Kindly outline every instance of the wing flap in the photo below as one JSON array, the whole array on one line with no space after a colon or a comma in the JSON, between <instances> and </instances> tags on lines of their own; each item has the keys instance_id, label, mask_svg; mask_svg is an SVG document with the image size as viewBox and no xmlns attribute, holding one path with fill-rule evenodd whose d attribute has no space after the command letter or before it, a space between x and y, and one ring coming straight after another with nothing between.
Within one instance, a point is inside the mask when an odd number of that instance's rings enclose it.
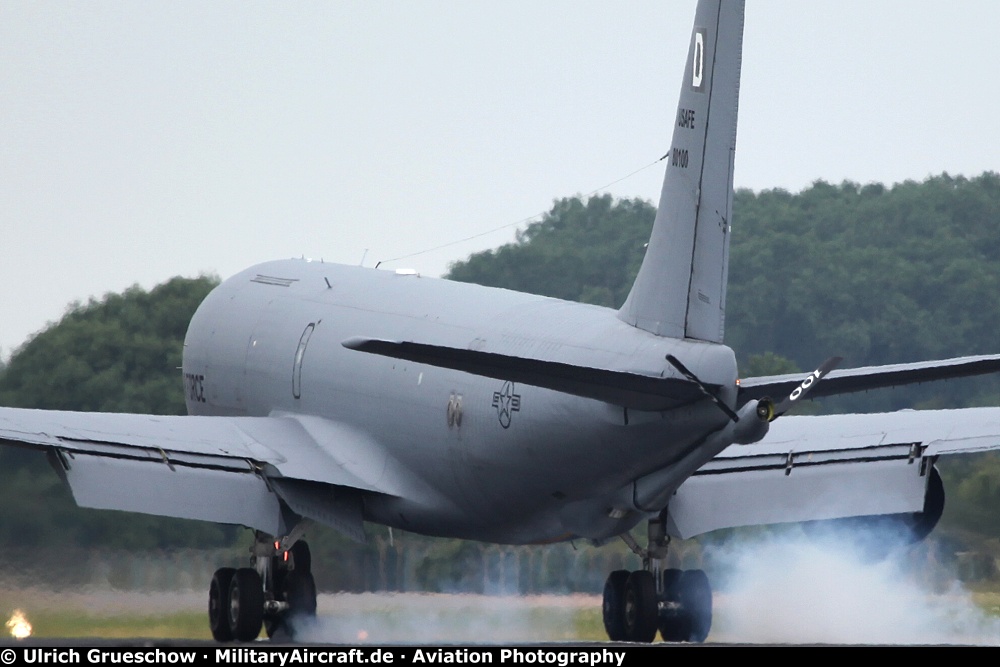
<instances>
[{"instance_id":1,"label":"wing flap","mask_svg":"<svg viewBox=\"0 0 1000 667\"><path fill-rule=\"evenodd\" d=\"M292 511L335 529L344 535L360 543L366 542L363 521L363 496L358 490L287 479L272 480L273 486Z\"/></svg>"},{"instance_id":2,"label":"wing flap","mask_svg":"<svg viewBox=\"0 0 1000 667\"><path fill-rule=\"evenodd\" d=\"M738 475L696 474L683 483L669 504L668 529L672 535L686 538L722 528L831 519L854 516L890 514L919 511L923 506L927 478L920 475L921 465L907 465L905 460L866 461L847 461L820 466L798 466L786 475L784 465L745 469Z\"/></svg>"},{"instance_id":3,"label":"wing flap","mask_svg":"<svg viewBox=\"0 0 1000 667\"><path fill-rule=\"evenodd\" d=\"M680 486L668 507L670 534L684 538L722 528L922 511L931 461L939 455L1000 449L1000 408L972 408L957 410L909 411L881 414L854 414L808 417L785 417L772 423L770 431L760 443L746 446L732 445L700 469Z\"/></svg>"},{"instance_id":4,"label":"wing flap","mask_svg":"<svg viewBox=\"0 0 1000 667\"><path fill-rule=\"evenodd\" d=\"M74 453L59 458L65 464L64 475L79 506L88 508L122 510L162 516L248 526L275 535L284 534L288 527L284 524L278 497L272 493L263 479L255 475L208 468L178 468L165 465L151 465L140 460Z\"/></svg>"},{"instance_id":5,"label":"wing flap","mask_svg":"<svg viewBox=\"0 0 1000 667\"><path fill-rule=\"evenodd\" d=\"M355 540L364 541L363 500L365 493L432 501L439 500L368 435L329 419L295 415L277 415L265 418L166 416L102 413L87 413L0 408L0 443L43 450L69 486L79 506L250 526L276 536L290 529L288 510L332 527Z\"/></svg>"}]
</instances>

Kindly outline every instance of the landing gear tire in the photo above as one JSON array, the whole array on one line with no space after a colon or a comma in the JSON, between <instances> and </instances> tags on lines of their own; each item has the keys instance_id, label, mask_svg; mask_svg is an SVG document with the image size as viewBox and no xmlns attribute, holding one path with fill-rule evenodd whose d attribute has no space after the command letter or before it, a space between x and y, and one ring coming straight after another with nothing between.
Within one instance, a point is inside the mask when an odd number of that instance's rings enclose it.
<instances>
[{"instance_id":1,"label":"landing gear tire","mask_svg":"<svg viewBox=\"0 0 1000 667\"><path fill-rule=\"evenodd\" d=\"M239 641L246 642L253 641L260 633L263 622L263 613L264 601L262 581L256 570L249 568L241 568L235 572L229 587L228 603L228 619L233 638Z\"/></svg>"},{"instance_id":2,"label":"landing gear tire","mask_svg":"<svg viewBox=\"0 0 1000 667\"><path fill-rule=\"evenodd\" d=\"M683 571L677 583L677 592L683 613L688 621L689 634L686 641L700 643L705 641L711 628L712 620L712 590L707 576L702 569Z\"/></svg>"},{"instance_id":3,"label":"landing gear tire","mask_svg":"<svg viewBox=\"0 0 1000 667\"><path fill-rule=\"evenodd\" d=\"M610 573L604 585L602 611L604 626L610 641L623 641L627 639L625 621L625 593L626 583L631 573L625 570L618 570Z\"/></svg>"},{"instance_id":4,"label":"landing gear tire","mask_svg":"<svg viewBox=\"0 0 1000 667\"><path fill-rule=\"evenodd\" d=\"M228 615L229 589L236 570L232 568L220 568L214 574L210 585L209 598L209 620L210 628L213 638L219 642L228 642L234 638L229 623Z\"/></svg>"},{"instance_id":5,"label":"landing gear tire","mask_svg":"<svg viewBox=\"0 0 1000 667\"><path fill-rule=\"evenodd\" d=\"M612 572L605 584L603 602L603 616L606 631L611 639L643 643L652 643L658 630L664 640L670 642L704 642L710 632L712 620L712 591L705 571L698 570L661 569L666 560L670 537L666 530L668 516L665 507L656 518L649 519L647 529L648 547L643 549L629 532L622 533L620 537L635 555L642 559L644 569L627 574L623 571Z\"/></svg>"},{"instance_id":6,"label":"landing gear tire","mask_svg":"<svg viewBox=\"0 0 1000 667\"><path fill-rule=\"evenodd\" d=\"M285 581L286 591L285 596L290 608L289 611L290 615L316 616L317 606L317 594L314 579L311 573L307 572L302 573L296 570L289 573Z\"/></svg>"},{"instance_id":7,"label":"landing gear tire","mask_svg":"<svg viewBox=\"0 0 1000 667\"><path fill-rule=\"evenodd\" d=\"M317 604L317 596L315 582L311 572L311 555L307 542L299 540L290 549L291 570L288 562L277 556L272 559L271 566L274 600L288 603L288 608L280 612L267 615L264 619L264 627L269 638L279 641L286 641L294 639L295 631L292 620L307 621L316 616Z\"/></svg>"},{"instance_id":8,"label":"landing gear tire","mask_svg":"<svg viewBox=\"0 0 1000 667\"><path fill-rule=\"evenodd\" d=\"M691 633L689 620L682 608L678 593L678 584L683 573L680 569L665 569L662 574L662 579L665 605L659 616L658 622L661 638L666 642L678 642L687 641Z\"/></svg>"},{"instance_id":9,"label":"landing gear tire","mask_svg":"<svg viewBox=\"0 0 1000 667\"><path fill-rule=\"evenodd\" d=\"M303 540L299 540L292 546L290 551L295 565L295 570L301 573L311 573L311 553L307 542Z\"/></svg>"},{"instance_id":10,"label":"landing gear tire","mask_svg":"<svg viewBox=\"0 0 1000 667\"><path fill-rule=\"evenodd\" d=\"M295 638L295 630L294 621L307 622L316 616L317 604L317 594L313 576L308 572L303 573L295 570L287 573L283 579L283 589L280 593L285 602L289 605L288 609L278 614L264 618L265 629L269 638L280 641L291 640Z\"/></svg>"},{"instance_id":11,"label":"landing gear tire","mask_svg":"<svg viewBox=\"0 0 1000 667\"><path fill-rule=\"evenodd\" d=\"M653 574L645 570L631 572L626 582L624 613L626 640L634 642L649 643L654 640L657 631L658 609L655 581Z\"/></svg>"}]
</instances>

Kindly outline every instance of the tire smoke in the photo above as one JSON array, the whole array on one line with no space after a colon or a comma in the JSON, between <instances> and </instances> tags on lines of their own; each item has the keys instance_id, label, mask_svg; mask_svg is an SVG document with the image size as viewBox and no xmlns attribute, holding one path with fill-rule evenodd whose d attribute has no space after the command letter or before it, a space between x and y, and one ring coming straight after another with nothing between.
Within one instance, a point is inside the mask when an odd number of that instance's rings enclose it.
<instances>
[{"instance_id":1,"label":"tire smoke","mask_svg":"<svg viewBox=\"0 0 1000 667\"><path fill-rule=\"evenodd\" d=\"M915 568L905 549L898 549L877 561L850 536L830 534L821 537L800 535L754 538L741 543L713 548L711 555L715 573L725 573L715 585L716 620L710 640L761 643L911 644L955 644L1000 645L1000 619L988 615L973 603L972 596L951 573L935 572L937 581L929 581L927 560Z\"/></svg>"},{"instance_id":2,"label":"tire smoke","mask_svg":"<svg viewBox=\"0 0 1000 667\"><path fill-rule=\"evenodd\" d=\"M292 619L295 641L359 644L414 643L425 644L519 642L570 640L577 638L576 618L579 610L600 608L600 597L592 595L491 596L454 594L368 594L323 595L319 597L318 617L311 619Z\"/></svg>"}]
</instances>

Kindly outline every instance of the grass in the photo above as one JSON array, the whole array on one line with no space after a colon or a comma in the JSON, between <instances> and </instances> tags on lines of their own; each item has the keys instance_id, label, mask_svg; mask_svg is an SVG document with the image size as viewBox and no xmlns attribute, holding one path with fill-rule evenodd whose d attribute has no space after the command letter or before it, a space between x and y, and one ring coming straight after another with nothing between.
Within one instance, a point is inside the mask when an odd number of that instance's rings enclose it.
<instances>
[{"instance_id":1,"label":"grass","mask_svg":"<svg viewBox=\"0 0 1000 667\"><path fill-rule=\"evenodd\" d=\"M986 613L992 616L1000 617L1000 585L994 582L991 582L985 585L980 584L970 588L972 599L975 604Z\"/></svg>"},{"instance_id":2,"label":"grass","mask_svg":"<svg viewBox=\"0 0 1000 667\"><path fill-rule=\"evenodd\" d=\"M607 636L603 623L602 611L598 606L591 609L582 609L577 611L574 616L574 625L576 632L576 639L583 641L605 641Z\"/></svg>"},{"instance_id":3,"label":"grass","mask_svg":"<svg viewBox=\"0 0 1000 667\"><path fill-rule=\"evenodd\" d=\"M324 639L335 642L425 641L437 636L461 643L484 633L492 634L497 641L544 641L603 640L604 636L599 604L591 600L569 604L560 602L566 598L552 596L543 601L513 597L452 596L435 594L394 596L360 595L339 595L328 599L319 614L325 625ZM22 594L0 595L0 624L17 608L23 612L32 626L32 636L42 638L121 638L210 639L206 612L189 608L149 613L135 600L127 601L130 607L110 606L104 598L86 606L85 596L36 596ZM0 635L7 634L1 624Z\"/></svg>"},{"instance_id":4,"label":"grass","mask_svg":"<svg viewBox=\"0 0 1000 667\"><path fill-rule=\"evenodd\" d=\"M141 637L171 639L212 639L207 624L206 614L202 612L183 612L152 616L133 616L127 615L99 616L76 611L43 611L31 615L29 619L33 627L33 636L43 638L104 638L108 639ZM571 617L574 631L567 636L553 637L562 640L601 641L606 639L600 609L576 610ZM544 615L540 612L531 614L533 622L544 625Z\"/></svg>"},{"instance_id":5,"label":"grass","mask_svg":"<svg viewBox=\"0 0 1000 667\"><path fill-rule=\"evenodd\" d=\"M79 611L42 611L30 614L29 619L33 629L32 635L36 637L75 638L87 637L108 638L119 638L142 637L180 639L211 639L207 621L207 612L176 612L167 614L143 616L139 615L94 615Z\"/></svg>"}]
</instances>

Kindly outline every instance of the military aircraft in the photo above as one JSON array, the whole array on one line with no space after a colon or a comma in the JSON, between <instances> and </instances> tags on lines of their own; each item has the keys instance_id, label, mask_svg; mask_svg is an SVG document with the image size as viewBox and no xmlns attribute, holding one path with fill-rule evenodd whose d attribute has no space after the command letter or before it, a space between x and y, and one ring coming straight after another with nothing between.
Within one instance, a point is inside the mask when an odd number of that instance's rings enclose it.
<instances>
[{"instance_id":1,"label":"military aircraft","mask_svg":"<svg viewBox=\"0 0 1000 667\"><path fill-rule=\"evenodd\" d=\"M623 308L611 309L391 271L296 260L265 262L231 277L209 294L192 319L185 339L182 370L189 416L79 413L0 408L0 442L44 450L80 505L248 526L255 531L251 567L218 569L209 586L209 624L217 641L247 640L288 629L296 614L316 614L316 592L304 532L315 522L364 540L364 521L429 535L523 544L582 538L602 543L620 536L643 560L643 570L611 572L604 587L603 618L610 639L648 642L654 639L704 641L712 623L712 590L704 571L663 568L669 539L734 526L878 516L922 538L939 519L945 496L933 462L942 454L1000 447L1000 408L813 417L782 417L807 394L814 397L1000 370L1000 355L837 371L835 356L807 376L738 378L735 354L723 341L743 18L743 3L701 0L697 8L660 203L644 261ZM645 521L648 541L644 547L629 532Z\"/></svg>"}]
</instances>

